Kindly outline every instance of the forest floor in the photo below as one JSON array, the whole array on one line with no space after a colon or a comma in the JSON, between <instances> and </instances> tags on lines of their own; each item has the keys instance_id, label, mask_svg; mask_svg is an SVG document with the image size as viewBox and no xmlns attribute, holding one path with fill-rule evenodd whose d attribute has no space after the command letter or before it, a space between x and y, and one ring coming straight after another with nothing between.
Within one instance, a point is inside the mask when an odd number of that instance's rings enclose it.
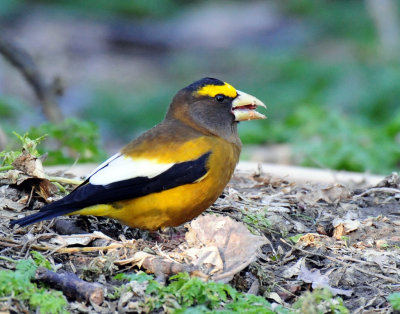
<instances>
[{"instance_id":1,"label":"forest floor","mask_svg":"<svg viewBox=\"0 0 400 314\"><path fill-rule=\"evenodd\" d=\"M73 274L78 275L87 291L92 291L92 295L79 297L79 287L62 287L62 279L44 280L49 286L63 291L68 297L67 311L76 312L122 312L149 311L146 286L140 285L116 292L123 282L115 280L115 275L121 273L134 273L141 269L154 274L158 282L168 282L171 275L183 271L204 279L227 282L239 291L262 296L273 305L288 309L303 296L299 311L311 308L306 293L324 287L332 298L341 298L345 307L352 313L378 313L390 313L392 309L387 299L389 294L400 291L400 178L394 173L375 186L366 188L348 187L341 185L296 184L272 177L267 173L237 171L221 197L197 219L185 225L156 232L143 231L127 227L111 219L79 216L63 217L22 228L9 228L9 221L32 213L44 204L43 198L53 194L56 189L48 181L10 170L0 173L0 270L15 269L14 261L29 258L33 250L39 252L49 261L54 271L75 280ZM0 311L21 312L29 309L29 305L11 296L0 298ZM170 311L180 305L159 306L157 312ZM68 191L73 185L63 185ZM43 279L36 274L36 282Z\"/></svg>"}]
</instances>

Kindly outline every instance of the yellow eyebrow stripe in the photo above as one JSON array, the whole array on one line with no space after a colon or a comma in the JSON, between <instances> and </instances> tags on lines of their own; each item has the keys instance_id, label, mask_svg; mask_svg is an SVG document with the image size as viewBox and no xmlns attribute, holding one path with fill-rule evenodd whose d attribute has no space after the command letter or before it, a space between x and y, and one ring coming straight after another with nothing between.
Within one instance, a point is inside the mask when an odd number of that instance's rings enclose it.
<instances>
[{"instance_id":1,"label":"yellow eyebrow stripe","mask_svg":"<svg viewBox=\"0 0 400 314\"><path fill-rule=\"evenodd\" d=\"M237 96L237 92L235 88L229 84L225 82L224 81L224 85L208 85L204 86L195 92L199 95L204 96L214 97L218 94L222 94L228 97L234 98Z\"/></svg>"}]
</instances>

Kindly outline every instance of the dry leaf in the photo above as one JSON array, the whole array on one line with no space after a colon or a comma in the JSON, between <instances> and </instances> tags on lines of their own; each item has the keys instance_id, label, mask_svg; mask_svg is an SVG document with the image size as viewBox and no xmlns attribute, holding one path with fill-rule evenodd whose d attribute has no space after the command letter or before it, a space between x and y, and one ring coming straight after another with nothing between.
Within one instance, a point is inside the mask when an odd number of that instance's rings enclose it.
<instances>
[{"instance_id":1,"label":"dry leaf","mask_svg":"<svg viewBox=\"0 0 400 314\"><path fill-rule=\"evenodd\" d=\"M15 202L9 199L5 198L2 199L0 199L0 210L6 209L10 209L14 211L19 212L27 206L18 202Z\"/></svg>"},{"instance_id":2,"label":"dry leaf","mask_svg":"<svg viewBox=\"0 0 400 314\"><path fill-rule=\"evenodd\" d=\"M312 246L319 247L325 245L324 241L325 242L328 241L328 237L317 233L309 233L300 237L297 243L297 245L301 245L305 247L308 246Z\"/></svg>"},{"instance_id":3,"label":"dry leaf","mask_svg":"<svg viewBox=\"0 0 400 314\"><path fill-rule=\"evenodd\" d=\"M45 178L45 174L44 169L42 163L40 159L31 155L25 150L23 150L22 154L17 158L16 158L12 164L16 169L21 171L30 176L37 178Z\"/></svg>"},{"instance_id":4,"label":"dry leaf","mask_svg":"<svg viewBox=\"0 0 400 314\"><path fill-rule=\"evenodd\" d=\"M64 246L77 245L81 245L85 246L87 245L95 239L104 239L109 241L113 241L111 238L98 231L95 231L95 232L88 234L63 235L59 235L51 239L50 242L51 243Z\"/></svg>"},{"instance_id":5,"label":"dry leaf","mask_svg":"<svg viewBox=\"0 0 400 314\"><path fill-rule=\"evenodd\" d=\"M346 234L345 232L345 228L343 224L342 223L338 225L334 228L333 237L338 240L341 240L344 235Z\"/></svg>"},{"instance_id":6,"label":"dry leaf","mask_svg":"<svg viewBox=\"0 0 400 314\"><path fill-rule=\"evenodd\" d=\"M343 237L342 236L346 235L353 231L357 230L361 224L358 220L354 220L348 219L344 220L338 218L333 220L332 224L334 227L333 237L339 240Z\"/></svg>"},{"instance_id":7,"label":"dry leaf","mask_svg":"<svg viewBox=\"0 0 400 314\"><path fill-rule=\"evenodd\" d=\"M22 172L18 170L10 170L6 172L0 172L0 185L19 185L25 181L26 180L31 178L31 176L27 175Z\"/></svg>"},{"instance_id":8,"label":"dry leaf","mask_svg":"<svg viewBox=\"0 0 400 314\"><path fill-rule=\"evenodd\" d=\"M351 290L346 290L342 289L334 288L329 285L329 277L326 275L322 275L318 269L316 270L308 270L306 266L302 266L300 270L300 272L298 276L298 279L303 281L307 283L311 283L313 289L320 288L325 288L331 291L331 292L334 296L337 295L342 295L351 296L351 295L353 291Z\"/></svg>"},{"instance_id":9,"label":"dry leaf","mask_svg":"<svg viewBox=\"0 0 400 314\"><path fill-rule=\"evenodd\" d=\"M220 255L219 250L217 246L207 246L209 247L197 248L190 248L185 252L191 259L196 261L195 265L204 265L208 269L210 269L209 272L211 274L218 272L223 271L224 265L223 261Z\"/></svg>"},{"instance_id":10,"label":"dry leaf","mask_svg":"<svg viewBox=\"0 0 400 314\"><path fill-rule=\"evenodd\" d=\"M351 194L349 189L339 184L335 184L335 185L324 188L311 190L306 193L302 192L297 193L297 198L304 203L313 206L320 201L324 201L329 204L338 203L342 200L349 198Z\"/></svg>"},{"instance_id":11,"label":"dry leaf","mask_svg":"<svg viewBox=\"0 0 400 314\"><path fill-rule=\"evenodd\" d=\"M73 236L75 235L71 235L69 236L57 236L51 239L49 242L56 245L66 246L77 245L87 246L93 239L91 235L87 235L83 236L81 235Z\"/></svg>"},{"instance_id":12,"label":"dry leaf","mask_svg":"<svg viewBox=\"0 0 400 314\"><path fill-rule=\"evenodd\" d=\"M283 300L281 298L278 293L274 292L272 292L267 295L267 298L273 300L277 303L279 304L283 304Z\"/></svg>"},{"instance_id":13,"label":"dry leaf","mask_svg":"<svg viewBox=\"0 0 400 314\"><path fill-rule=\"evenodd\" d=\"M202 269L204 264L208 264L206 268L208 269L210 274L214 274L215 278L219 278L225 282L230 281L234 275L249 265L256 257L256 252L258 248L264 244L268 243L268 239L251 234L244 224L235 221L228 217L211 215L206 215L193 220L188 228L190 229L186 235L187 241L190 247L189 252L194 252L199 256L191 262ZM219 258L215 255L208 257L209 252L218 253ZM223 262L223 268L219 263L219 259ZM210 269L209 260L214 267ZM197 249L195 252L193 247Z\"/></svg>"},{"instance_id":14,"label":"dry leaf","mask_svg":"<svg viewBox=\"0 0 400 314\"><path fill-rule=\"evenodd\" d=\"M297 276L300 272L301 267L304 267L305 265L305 257L301 258L293 265L289 267L282 272L282 276L285 278L292 278L293 276Z\"/></svg>"}]
</instances>

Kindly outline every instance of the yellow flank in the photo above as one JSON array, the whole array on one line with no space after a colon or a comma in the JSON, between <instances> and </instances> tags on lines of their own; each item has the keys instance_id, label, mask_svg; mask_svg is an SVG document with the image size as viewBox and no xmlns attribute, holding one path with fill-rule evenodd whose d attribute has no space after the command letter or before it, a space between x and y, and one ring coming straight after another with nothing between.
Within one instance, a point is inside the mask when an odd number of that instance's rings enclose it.
<instances>
[{"instance_id":1,"label":"yellow flank","mask_svg":"<svg viewBox=\"0 0 400 314\"><path fill-rule=\"evenodd\" d=\"M225 96L229 97L234 98L237 96L237 92L235 88L229 84L225 82L224 81L224 85L207 85L203 87L196 92L198 95L214 97L219 94L225 95Z\"/></svg>"},{"instance_id":2,"label":"yellow flank","mask_svg":"<svg viewBox=\"0 0 400 314\"><path fill-rule=\"evenodd\" d=\"M233 172L239 157L239 148L232 144L218 138L208 138L208 145L212 152L209 158L207 165L208 170L207 174L194 183L182 185L174 188L132 199L113 202L108 204L103 204L87 207L70 214L105 216L116 219L132 227L136 227L144 229L153 230L167 226L177 226L196 217L214 202L222 192L229 180Z\"/></svg>"},{"instance_id":3,"label":"yellow flank","mask_svg":"<svg viewBox=\"0 0 400 314\"><path fill-rule=\"evenodd\" d=\"M71 215L78 215L76 214L82 215L86 215L103 216L110 217L115 209L114 207L108 204L100 204L96 205L90 206L74 212L67 214L68 216Z\"/></svg>"}]
</instances>

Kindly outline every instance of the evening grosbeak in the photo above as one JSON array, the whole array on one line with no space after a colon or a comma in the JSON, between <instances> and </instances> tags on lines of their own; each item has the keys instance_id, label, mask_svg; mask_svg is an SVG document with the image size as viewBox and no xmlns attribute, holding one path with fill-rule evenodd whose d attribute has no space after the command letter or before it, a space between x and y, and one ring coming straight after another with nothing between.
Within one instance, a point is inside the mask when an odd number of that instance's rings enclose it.
<instances>
[{"instance_id":1,"label":"evening grosbeak","mask_svg":"<svg viewBox=\"0 0 400 314\"><path fill-rule=\"evenodd\" d=\"M192 219L200 214L206 209L220 196L231 177L238 162L241 149L241 143L237 131L238 121L261 119L266 117L254 110L259 106L266 107L260 100L236 89L227 83L213 78L204 78L184 88L175 95L163 121L128 144L120 151L95 169L82 184L65 197L41 208L38 213L10 222L22 226L63 215L85 215L104 216L116 219L128 226L151 230L169 226L177 226Z\"/></svg>"}]
</instances>

